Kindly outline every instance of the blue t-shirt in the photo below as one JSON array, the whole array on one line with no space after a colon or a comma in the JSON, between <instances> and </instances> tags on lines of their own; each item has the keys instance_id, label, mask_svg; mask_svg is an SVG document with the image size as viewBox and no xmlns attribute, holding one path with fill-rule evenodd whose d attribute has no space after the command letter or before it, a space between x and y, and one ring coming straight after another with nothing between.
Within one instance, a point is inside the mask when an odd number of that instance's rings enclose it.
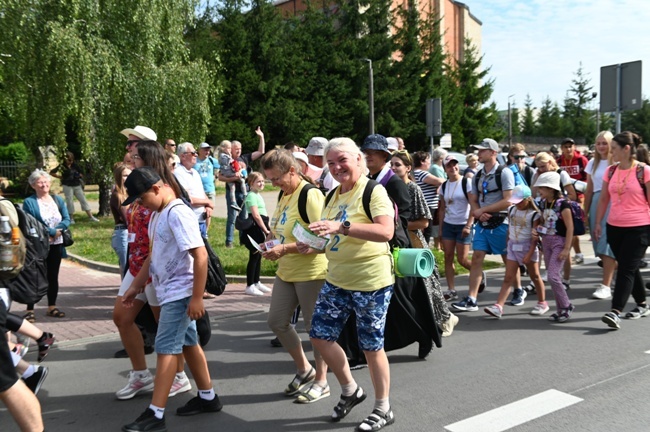
<instances>
[{"instance_id":1,"label":"blue t-shirt","mask_svg":"<svg viewBox=\"0 0 650 432\"><path fill-rule=\"evenodd\" d=\"M200 160L195 164L194 168L200 175L204 190L207 193L215 192L215 186L214 177L216 172L219 168L219 164L215 158L208 156L205 160L201 161Z\"/></svg>"}]
</instances>

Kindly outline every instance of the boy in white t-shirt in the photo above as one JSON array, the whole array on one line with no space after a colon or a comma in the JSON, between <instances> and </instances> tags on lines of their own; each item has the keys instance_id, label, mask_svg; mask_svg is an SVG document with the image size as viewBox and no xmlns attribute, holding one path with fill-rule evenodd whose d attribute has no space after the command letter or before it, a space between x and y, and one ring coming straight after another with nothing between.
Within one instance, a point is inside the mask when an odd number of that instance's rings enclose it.
<instances>
[{"instance_id":1,"label":"boy in white t-shirt","mask_svg":"<svg viewBox=\"0 0 650 432\"><path fill-rule=\"evenodd\" d=\"M161 308L155 344L157 355L157 366L152 403L134 422L123 426L122 431L166 430L164 415L165 407L177 367L177 355L183 354L199 390L198 395L176 411L177 415L183 416L220 411L222 406L213 388L205 355L199 344L195 321L204 315L203 294L207 277L208 255L201 237L197 219L192 209L179 200L170 186L163 183L154 169L149 166L133 170L125 182L128 197L122 205L128 205L136 200L154 212L151 217L149 231L151 252L138 275L122 298L124 307L131 307L136 295L143 291L147 278L151 276Z\"/></svg>"}]
</instances>

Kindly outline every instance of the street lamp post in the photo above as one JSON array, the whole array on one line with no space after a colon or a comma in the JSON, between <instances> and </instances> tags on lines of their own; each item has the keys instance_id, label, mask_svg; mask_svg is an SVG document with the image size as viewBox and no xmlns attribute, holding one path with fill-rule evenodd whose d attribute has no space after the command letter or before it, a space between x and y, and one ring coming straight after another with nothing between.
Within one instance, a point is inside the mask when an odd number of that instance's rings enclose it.
<instances>
[{"instance_id":1,"label":"street lamp post","mask_svg":"<svg viewBox=\"0 0 650 432\"><path fill-rule=\"evenodd\" d=\"M510 148L512 145L512 122L511 107L510 98L515 96L514 94L509 96L508 97L508 144Z\"/></svg>"},{"instance_id":2,"label":"street lamp post","mask_svg":"<svg viewBox=\"0 0 650 432\"><path fill-rule=\"evenodd\" d=\"M367 58L363 59L363 60L368 62L369 66L369 126L370 134L374 134L375 127L374 114L374 80L373 73L372 60Z\"/></svg>"}]
</instances>

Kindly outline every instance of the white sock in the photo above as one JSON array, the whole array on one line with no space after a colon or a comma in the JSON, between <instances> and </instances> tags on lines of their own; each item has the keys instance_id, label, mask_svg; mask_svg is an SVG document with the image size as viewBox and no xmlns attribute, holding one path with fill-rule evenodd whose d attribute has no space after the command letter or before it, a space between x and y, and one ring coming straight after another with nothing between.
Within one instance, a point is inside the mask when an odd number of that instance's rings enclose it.
<instances>
[{"instance_id":1,"label":"white sock","mask_svg":"<svg viewBox=\"0 0 650 432\"><path fill-rule=\"evenodd\" d=\"M477 300L476 297L468 296L468 297L472 302L476 303Z\"/></svg>"},{"instance_id":2,"label":"white sock","mask_svg":"<svg viewBox=\"0 0 650 432\"><path fill-rule=\"evenodd\" d=\"M138 371L135 370L133 371L136 376L140 378L142 378L147 377L151 375L151 372L147 369Z\"/></svg>"},{"instance_id":3,"label":"white sock","mask_svg":"<svg viewBox=\"0 0 650 432\"><path fill-rule=\"evenodd\" d=\"M176 373L176 378L179 380L183 380L187 378L186 375L187 374L183 371Z\"/></svg>"},{"instance_id":4,"label":"white sock","mask_svg":"<svg viewBox=\"0 0 650 432\"><path fill-rule=\"evenodd\" d=\"M386 399L377 399L375 400L374 409L377 409L383 412L383 413L387 413L390 409L389 398L384 398Z\"/></svg>"},{"instance_id":5,"label":"white sock","mask_svg":"<svg viewBox=\"0 0 650 432\"><path fill-rule=\"evenodd\" d=\"M30 364L23 374L22 377L26 379L30 377L34 374L36 370L35 366Z\"/></svg>"},{"instance_id":6,"label":"white sock","mask_svg":"<svg viewBox=\"0 0 650 432\"><path fill-rule=\"evenodd\" d=\"M314 381L312 385L312 387L319 387L317 388L324 389L327 385L327 381L325 380L321 381Z\"/></svg>"},{"instance_id":7,"label":"white sock","mask_svg":"<svg viewBox=\"0 0 650 432\"><path fill-rule=\"evenodd\" d=\"M213 388L212 388L208 390L199 390L198 393L200 398L206 400L213 400L215 397L215 393Z\"/></svg>"},{"instance_id":8,"label":"white sock","mask_svg":"<svg viewBox=\"0 0 650 432\"><path fill-rule=\"evenodd\" d=\"M354 393L358 386L355 380L354 382L354 379L351 383L343 385L341 385L342 391L342 396L350 396Z\"/></svg>"},{"instance_id":9,"label":"white sock","mask_svg":"<svg viewBox=\"0 0 650 432\"><path fill-rule=\"evenodd\" d=\"M564 279L563 277L562 282L566 284L570 284L570 279Z\"/></svg>"},{"instance_id":10,"label":"white sock","mask_svg":"<svg viewBox=\"0 0 650 432\"><path fill-rule=\"evenodd\" d=\"M13 351L10 351L12 359L13 365L15 367L16 367L21 359L20 355L17 353ZM3 340L1 343L5 343Z\"/></svg>"},{"instance_id":11,"label":"white sock","mask_svg":"<svg viewBox=\"0 0 650 432\"><path fill-rule=\"evenodd\" d=\"M164 414L165 408L161 408L152 404L148 407L154 412L156 418L158 419L162 419L164 416Z\"/></svg>"}]
</instances>

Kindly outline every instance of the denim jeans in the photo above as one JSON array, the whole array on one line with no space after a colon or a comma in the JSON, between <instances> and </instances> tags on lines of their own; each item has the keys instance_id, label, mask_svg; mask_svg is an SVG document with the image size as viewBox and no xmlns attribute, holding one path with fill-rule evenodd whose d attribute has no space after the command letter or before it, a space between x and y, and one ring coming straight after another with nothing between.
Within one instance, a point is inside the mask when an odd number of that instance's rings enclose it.
<instances>
[{"instance_id":1,"label":"denim jeans","mask_svg":"<svg viewBox=\"0 0 650 432\"><path fill-rule=\"evenodd\" d=\"M120 272L121 277L123 277L126 264L127 260L128 240L128 230L125 228L116 228L113 232L111 240L111 245L118 257Z\"/></svg>"},{"instance_id":2,"label":"denim jeans","mask_svg":"<svg viewBox=\"0 0 650 432\"><path fill-rule=\"evenodd\" d=\"M226 234L226 243L231 244L234 240L234 228L235 220L238 214L237 210L231 207L232 201L229 193L226 193L226 209L227 213ZM242 206L244 199L244 195L241 191L237 191L235 195L236 195L237 204L240 208Z\"/></svg>"}]
</instances>

